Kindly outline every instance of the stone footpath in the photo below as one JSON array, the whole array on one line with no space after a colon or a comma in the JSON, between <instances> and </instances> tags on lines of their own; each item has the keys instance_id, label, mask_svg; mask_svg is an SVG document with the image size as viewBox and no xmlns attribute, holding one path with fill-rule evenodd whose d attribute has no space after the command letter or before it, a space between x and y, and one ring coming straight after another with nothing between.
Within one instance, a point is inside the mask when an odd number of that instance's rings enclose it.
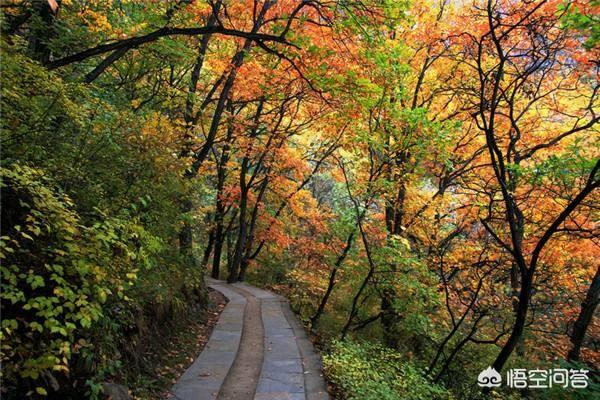
<instances>
[{"instance_id":1,"label":"stone footpath","mask_svg":"<svg viewBox=\"0 0 600 400\"><path fill-rule=\"evenodd\" d=\"M242 283L231 284L207 278L208 286L222 293L229 301L221 315L204 350L173 387L169 398L180 400L324 400L329 399L321 370L321 361L306 333L291 310L286 299L270 292Z\"/></svg>"}]
</instances>

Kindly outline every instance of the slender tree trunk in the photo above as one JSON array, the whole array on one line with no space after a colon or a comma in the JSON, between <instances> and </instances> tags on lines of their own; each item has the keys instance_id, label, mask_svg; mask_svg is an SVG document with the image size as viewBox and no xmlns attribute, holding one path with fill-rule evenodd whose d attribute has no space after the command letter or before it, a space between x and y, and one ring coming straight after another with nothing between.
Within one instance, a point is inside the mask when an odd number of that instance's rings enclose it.
<instances>
[{"instance_id":1,"label":"slender tree trunk","mask_svg":"<svg viewBox=\"0 0 600 400\"><path fill-rule=\"evenodd\" d=\"M467 308L460 318L455 324L453 317L452 319L453 325L453 329L449 333L444 339L438 348L435 356L429 366L427 372L430 376L432 374L441 356L444 352L446 346L457 332L462 325L465 320L467 316L473 309L473 307L478 298L480 290L483 285L483 279L480 279L477 288L473 297L469 303Z\"/></svg>"},{"instance_id":2,"label":"slender tree trunk","mask_svg":"<svg viewBox=\"0 0 600 400\"><path fill-rule=\"evenodd\" d=\"M324 311L331 293L336 283L336 277L338 268L336 265L331 271L329 276L328 285L325 293L319 304L319 305L315 313L311 318L311 330L314 330L316 327L320 318Z\"/></svg>"},{"instance_id":3,"label":"slender tree trunk","mask_svg":"<svg viewBox=\"0 0 600 400\"><path fill-rule=\"evenodd\" d=\"M222 150L221 157L218 163L216 196L215 203L215 229L215 240L213 256L213 262L211 276L215 279L219 279L221 259L223 244L225 239L224 234L224 228L225 208L222 197L226 176L226 169L230 153L230 144L233 139L233 126L230 124L227 131L227 138ZM233 108L230 101L228 109L233 115Z\"/></svg>"},{"instance_id":4,"label":"slender tree trunk","mask_svg":"<svg viewBox=\"0 0 600 400\"><path fill-rule=\"evenodd\" d=\"M514 325L510 335L507 341L501 350L493 364L493 368L497 371L500 372L508 359L518 344L524 330L531 296L532 282L532 277L531 270L528 270L522 277L521 290L519 296L519 302Z\"/></svg>"},{"instance_id":5,"label":"slender tree trunk","mask_svg":"<svg viewBox=\"0 0 600 400\"><path fill-rule=\"evenodd\" d=\"M33 59L37 60L43 64L47 64L50 60L51 52L48 43L55 34L54 26L55 18L55 12L50 6L48 1L35 1L33 7L33 14L38 18L37 24L32 24L32 28L30 30L28 40L29 51Z\"/></svg>"},{"instance_id":6,"label":"slender tree trunk","mask_svg":"<svg viewBox=\"0 0 600 400\"><path fill-rule=\"evenodd\" d=\"M223 228L222 224L217 226L215 232L215 242L213 254L213 263L211 273L211 277L215 279L219 279L220 271L221 254L222 252L224 237L223 232Z\"/></svg>"},{"instance_id":7,"label":"slender tree trunk","mask_svg":"<svg viewBox=\"0 0 600 400\"><path fill-rule=\"evenodd\" d=\"M342 330L341 335L341 339L344 340L351 326L358 311L358 302L363 292L366 288L375 273L376 265L373 259L369 242L363 227L361 215L358 202L351 193L350 185L344 164L340 162L340 167L344 177L346 189L349 196L353 204L355 213L357 220L357 224L362 242L365 250L369 267L368 272L353 299L350 313L345 325ZM370 198L365 201L364 213L365 214L371 199ZM371 175L369 178L369 183L373 180Z\"/></svg>"},{"instance_id":8,"label":"slender tree trunk","mask_svg":"<svg viewBox=\"0 0 600 400\"><path fill-rule=\"evenodd\" d=\"M394 264L390 264L391 275L386 285L381 292L381 323L384 330L384 338L386 343L389 347L396 348L398 344L398 338L395 332L395 328L398 323L399 319L394 306L394 302L397 297L395 286L395 274L398 267ZM393 206L386 210L386 216L388 231L389 235L400 235L402 232L402 226L404 214L404 202L406 194L406 188L404 183L400 183L396 197L393 202ZM401 164L404 159L402 156Z\"/></svg>"},{"instance_id":9,"label":"slender tree trunk","mask_svg":"<svg viewBox=\"0 0 600 400\"><path fill-rule=\"evenodd\" d=\"M236 53L233 58L231 64L231 69L219 97L207 136L206 141L200 150L196 154L192 167L192 171L196 173L208 156L216 138L221 119L236 79L238 70L243 65L246 53L252 48L253 40L246 39L241 50ZM265 14L274 3L267 0L264 4L253 26L251 33L257 33L263 23Z\"/></svg>"},{"instance_id":10,"label":"slender tree trunk","mask_svg":"<svg viewBox=\"0 0 600 400\"><path fill-rule=\"evenodd\" d=\"M227 281L230 283L236 282L238 278L238 274L245 247L245 244L247 232L247 223L246 219L248 196L248 189L246 186L246 176L249 160L246 156L242 162L242 164L240 175L240 186L241 190L239 208L238 236L235 247L233 258L231 262L229 274Z\"/></svg>"},{"instance_id":11,"label":"slender tree trunk","mask_svg":"<svg viewBox=\"0 0 600 400\"><path fill-rule=\"evenodd\" d=\"M520 273L518 263L514 260L512 261L510 274L511 294L513 311L516 316L519 311L519 299L518 299L520 284ZM516 233L516 241L518 241L518 248L522 248L522 244L524 235L524 218L522 213L515 203L514 210ZM518 176L508 170L507 174L509 178L506 184L507 187L510 192L516 192L519 180ZM525 355L525 345L523 336L522 334L515 348L518 355ZM519 160L514 160L515 165L519 166Z\"/></svg>"},{"instance_id":12,"label":"slender tree trunk","mask_svg":"<svg viewBox=\"0 0 600 400\"><path fill-rule=\"evenodd\" d=\"M219 279L222 250L225 238L224 235L224 227L225 209L220 195L222 191L222 185L223 184L218 184L215 212L215 239L213 255L213 261L211 275L214 279ZM219 177L219 183L221 182L221 177ZM224 180L224 171L223 173L223 182Z\"/></svg>"},{"instance_id":13,"label":"slender tree trunk","mask_svg":"<svg viewBox=\"0 0 600 400\"><path fill-rule=\"evenodd\" d=\"M180 253L184 258L186 263L190 263L195 266L196 262L193 252L193 234L192 227L190 223L188 218L184 218L183 225L179 233L179 245ZM181 200L181 212L185 214L189 214L193 209L193 202L187 197Z\"/></svg>"},{"instance_id":14,"label":"slender tree trunk","mask_svg":"<svg viewBox=\"0 0 600 400\"><path fill-rule=\"evenodd\" d=\"M230 269L227 281L229 283L233 283L237 281L239 269L241 263L242 255L246 233L246 224L245 220L246 216L246 196L243 196L240 206L239 226L238 231L238 237L235 246L232 260L231 261Z\"/></svg>"},{"instance_id":15,"label":"slender tree trunk","mask_svg":"<svg viewBox=\"0 0 600 400\"><path fill-rule=\"evenodd\" d=\"M452 362L456 356L468 342L476 333L478 328L477 326L479 322L484 316L482 313L475 321L470 331L465 338L459 341L459 342L452 351L451 353L445 361L442 367L439 372L433 381L437 383L443 376L447 371L452 363Z\"/></svg>"},{"instance_id":16,"label":"slender tree trunk","mask_svg":"<svg viewBox=\"0 0 600 400\"><path fill-rule=\"evenodd\" d=\"M238 281L243 282L245 279L246 272L248 268L250 260L248 258L244 257L242 257L242 259L240 263L240 268L238 276Z\"/></svg>"},{"instance_id":17,"label":"slender tree trunk","mask_svg":"<svg viewBox=\"0 0 600 400\"><path fill-rule=\"evenodd\" d=\"M328 285L325 293L315 313L311 318L311 329L314 329L317 325L319 319L323 313L327 304L329 298L334 287L336 283L336 276L337 272L352 246L355 234L355 229L353 229L346 240L346 244L342 252L336 261L332 270L329 276Z\"/></svg>"},{"instance_id":18,"label":"slender tree trunk","mask_svg":"<svg viewBox=\"0 0 600 400\"><path fill-rule=\"evenodd\" d=\"M600 267L598 267L586 295L584 302L582 303L580 312L571 332L570 339L573 345L572 349L569 351L567 359L570 361L579 361L580 357L580 352L586 332L593 318L595 310L600 302Z\"/></svg>"},{"instance_id":19,"label":"slender tree trunk","mask_svg":"<svg viewBox=\"0 0 600 400\"><path fill-rule=\"evenodd\" d=\"M215 241L215 230L214 228L210 230L208 238L208 242L204 252L201 264L201 269L204 270L208 264L209 259L213 249Z\"/></svg>"},{"instance_id":20,"label":"slender tree trunk","mask_svg":"<svg viewBox=\"0 0 600 400\"><path fill-rule=\"evenodd\" d=\"M261 185L261 186L252 214L249 229L248 227L247 239L246 239L244 255L241 261L239 274L237 279L244 282L247 269L249 265L252 249L254 242L254 234L255 230L261 203L267 188L269 180L268 177L268 169L266 175Z\"/></svg>"},{"instance_id":21,"label":"slender tree trunk","mask_svg":"<svg viewBox=\"0 0 600 400\"><path fill-rule=\"evenodd\" d=\"M235 248L234 235L237 230L237 226L236 228L230 227L227 231L225 235L227 244L227 269L230 270L233 257L235 250ZM233 218L237 218L237 215L234 215Z\"/></svg>"},{"instance_id":22,"label":"slender tree trunk","mask_svg":"<svg viewBox=\"0 0 600 400\"><path fill-rule=\"evenodd\" d=\"M514 314L516 316L519 310L519 301L518 297L520 284L519 279L519 269L517 263L513 261L511 268L510 279L511 279L512 305ZM525 355L525 344L524 339L525 338L521 337L516 346L516 351L518 355Z\"/></svg>"},{"instance_id":23,"label":"slender tree trunk","mask_svg":"<svg viewBox=\"0 0 600 400\"><path fill-rule=\"evenodd\" d=\"M249 251L246 247L250 236L253 232L249 231L247 219L248 197L253 182L260 168L261 160L254 167L254 172L247 181L247 175L251 165L250 155L254 140L258 136L260 119L266 99L261 97L256 110L253 121L253 126L250 132L249 136L252 140L248 149L242 161L239 184L241 196L240 201L240 212L238 238L232 262L230 268L230 273L228 279L229 283L244 279L249 259L246 255ZM252 217L251 230L253 230L258 210L258 204L264 192L264 188L262 188L256 203Z\"/></svg>"}]
</instances>

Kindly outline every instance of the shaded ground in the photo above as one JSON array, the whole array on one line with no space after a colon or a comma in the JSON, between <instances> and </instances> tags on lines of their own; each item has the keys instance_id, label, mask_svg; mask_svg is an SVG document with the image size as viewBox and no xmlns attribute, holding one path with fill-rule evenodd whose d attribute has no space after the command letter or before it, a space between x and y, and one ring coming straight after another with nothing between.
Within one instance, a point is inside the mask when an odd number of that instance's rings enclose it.
<instances>
[{"instance_id":1,"label":"shaded ground","mask_svg":"<svg viewBox=\"0 0 600 400\"><path fill-rule=\"evenodd\" d=\"M172 335L164 341L166 345L157 346L154 352L147 354L147 358L155 366L154 370L141 374L137 383L131 387L133 398L139 400L161 400L165 398L169 388L176 382L178 378L192 363L205 346L222 311L226 305L227 299L217 291L209 289L209 307L205 310L199 310L175 326L172 331Z\"/></svg>"}]
</instances>

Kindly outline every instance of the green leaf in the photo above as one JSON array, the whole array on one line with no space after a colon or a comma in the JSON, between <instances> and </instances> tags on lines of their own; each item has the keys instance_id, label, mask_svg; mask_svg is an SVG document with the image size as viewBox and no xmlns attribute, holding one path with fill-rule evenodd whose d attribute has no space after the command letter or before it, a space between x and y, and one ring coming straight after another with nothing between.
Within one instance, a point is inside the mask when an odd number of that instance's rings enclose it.
<instances>
[{"instance_id":1,"label":"green leaf","mask_svg":"<svg viewBox=\"0 0 600 400\"><path fill-rule=\"evenodd\" d=\"M35 392L40 395L47 396L48 394L45 388L41 387L36 387Z\"/></svg>"}]
</instances>

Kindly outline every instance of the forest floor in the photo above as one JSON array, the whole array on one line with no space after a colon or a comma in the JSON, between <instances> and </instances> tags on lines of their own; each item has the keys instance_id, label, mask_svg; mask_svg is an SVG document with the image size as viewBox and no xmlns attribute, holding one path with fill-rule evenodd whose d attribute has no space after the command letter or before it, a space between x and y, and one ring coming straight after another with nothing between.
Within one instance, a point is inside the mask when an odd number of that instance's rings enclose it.
<instances>
[{"instance_id":1,"label":"forest floor","mask_svg":"<svg viewBox=\"0 0 600 400\"><path fill-rule=\"evenodd\" d=\"M204 348L221 314L227 303L227 298L217 291L209 289L209 303L207 308L185 318L174 328L166 346L157 346L155 352L150 355L152 362L156 367L151 371L141 376L133 391L133 398L137 400L161 400L167 398L168 390L191 364Z\"/></svg>"},{"instance_id":2,"label":"forest floor","mask_svg":"<svg viewBox=\"0 0 600 400\"><path fill-rule=\"evenodd\" d=\"M208 279L209 286L225 295L229 300L204 350L173 387L168 397L177 400L234 400L271 400L279 399L302 400L325 400L329 398L325 381L322 374L320 357L284 298L273 293L245 284L228 284L224 282Z\"/></svg>"}]
</instances>

